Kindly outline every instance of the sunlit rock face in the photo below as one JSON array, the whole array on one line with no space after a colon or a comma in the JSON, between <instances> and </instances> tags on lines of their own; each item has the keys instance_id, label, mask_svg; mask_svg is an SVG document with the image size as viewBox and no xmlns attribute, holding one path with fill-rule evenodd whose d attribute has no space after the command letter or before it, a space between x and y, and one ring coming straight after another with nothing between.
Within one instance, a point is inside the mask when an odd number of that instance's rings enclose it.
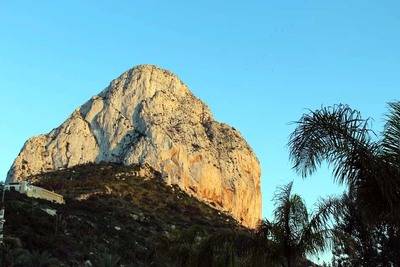
<instances>
[{"instance_id":1,"label":"sunlit rock face","mask_svg":"<svg viewBox=\"0 0 400 267\"><path fill-rule=\"evenodd\" d=\"M229 212L242 224L249 227L255 227L261 218L260 166L256 157L247 143L235 129L225 124L214 121L209 108L192 94L186 85L170 72L150 65L141 65L126 72L111 82L107 88L77 109L62 125L47 134L31 138L25 144L8 173L7 181L17 181L27 179L31 175L92 162L116 162L128 165L135 163L148 164L162 173L166 183L179 185L182 189L202 200L212 204L217 208Z\"/></svg>"}]
</instances>

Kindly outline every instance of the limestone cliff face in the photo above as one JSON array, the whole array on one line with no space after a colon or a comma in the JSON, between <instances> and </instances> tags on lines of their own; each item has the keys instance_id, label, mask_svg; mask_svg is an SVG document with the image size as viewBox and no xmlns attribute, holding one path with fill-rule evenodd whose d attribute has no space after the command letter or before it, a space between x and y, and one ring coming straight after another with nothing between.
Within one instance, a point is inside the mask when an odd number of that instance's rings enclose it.
<instances>
[{"instance_id":1,"label":"limestone cliff face","mask_svg":"<svg viewBox=\"0 0 400 267\"><path fill-rule=\"evenodd\" d=\"M176 76L169 72L150 65L141 65L124 73L99 94L91 99L79 108L60 126L47 134L31 138L26 143L10 169L7 180L14 181L28 179L31 175L92 162L116 162L128 165L135 163L148 164L162 173L167 183L176 184L189 193L204 201L212 203L215 207L230 213L243 224L250 227L255 227L261 217L260 166L256 157L246 142L235 129L227 125L214 121L209 108L192 94L186 85L181 82Z\"/></svg>"}]
</instances>

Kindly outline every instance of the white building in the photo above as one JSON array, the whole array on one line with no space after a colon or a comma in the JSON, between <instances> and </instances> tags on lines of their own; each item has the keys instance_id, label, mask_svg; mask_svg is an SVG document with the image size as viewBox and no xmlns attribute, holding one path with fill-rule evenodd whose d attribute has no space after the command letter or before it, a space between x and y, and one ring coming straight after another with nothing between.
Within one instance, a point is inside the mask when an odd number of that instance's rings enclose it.
<instances>
[{"instance_id":1,"label":"white building","mask_svg":"<svg viewBox=\"0 0 400 267\"><path fill-rule=\"evenodd\" d=\"M4 190L14 190L29 197L43 199L60 204L64 204L65 202L63 196L54 192L45 189L40 187L34 186L25 181L21 181L23 182L19 182L9 183L4 185Z\"/></svg>"}]
</instances>

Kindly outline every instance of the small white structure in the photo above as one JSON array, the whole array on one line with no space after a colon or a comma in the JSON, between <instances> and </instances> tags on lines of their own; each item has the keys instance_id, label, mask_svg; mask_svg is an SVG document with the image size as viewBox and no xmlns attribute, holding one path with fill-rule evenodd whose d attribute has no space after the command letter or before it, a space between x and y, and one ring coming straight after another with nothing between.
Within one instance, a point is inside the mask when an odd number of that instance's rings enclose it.
<instances>
[{"instance_id":1,"label":"small white structure","mask_svg":"<svg viewBox=\"0 0 400 267\"><path fill-rule=\"evenodd\" d=\"M40 187L34 186L25 181L21 181L23 182L17 182L9 183L4 185L4 190L14 190L29 197L43 199L60 204L64 204L65 202L63 196L54 192L45 189Z\"/></svg>"}]
</instances>

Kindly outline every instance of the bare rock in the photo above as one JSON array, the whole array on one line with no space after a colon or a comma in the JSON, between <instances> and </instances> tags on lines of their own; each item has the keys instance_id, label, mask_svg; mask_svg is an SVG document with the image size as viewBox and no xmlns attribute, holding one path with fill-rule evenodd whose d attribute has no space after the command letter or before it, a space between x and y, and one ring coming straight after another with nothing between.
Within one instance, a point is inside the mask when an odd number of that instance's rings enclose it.
<instances>
[{"instance_id":1,"label":"bare rock","mask_svg":"<svg viewBox=\"0 0 400 267\"><path fill-rule=\"evenodd\" d=\"M182 189L202 200L211 203L216 207L230 213L245 226L255 227L261 218L260 166L256 157L247 143L236 130L225 124L214 121L209 108L192 94L186 85L170 72L151 65L142 65L129 70L111 82L107 88L80 107L60 126L47 134L32 138L27 141L8 173L7 181L17 181L27 179L31 175L93 162L116 162L128 165L135 163L148 164L161 173L167 183L179 185Z\"/></svg>"}]
</instances>

